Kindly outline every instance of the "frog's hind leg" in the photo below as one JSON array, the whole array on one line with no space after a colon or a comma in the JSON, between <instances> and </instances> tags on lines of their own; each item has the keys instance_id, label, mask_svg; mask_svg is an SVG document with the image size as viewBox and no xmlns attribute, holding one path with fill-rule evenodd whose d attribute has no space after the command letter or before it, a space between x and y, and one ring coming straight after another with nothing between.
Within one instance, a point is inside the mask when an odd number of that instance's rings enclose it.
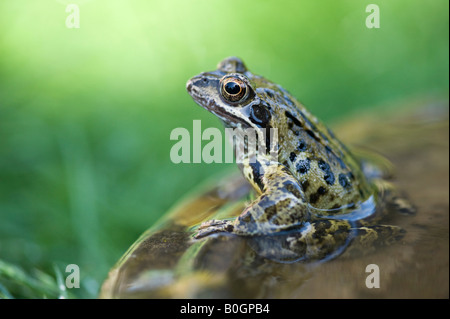
<instances>
[{"instance_id":1,"label":"frog's hind leg","mask_svg":"<svg viewBox=\"0 0 450 319\"><path fill-rule=\"evenodd\" d=\"M365 226L356 228L356 234L354 242L362 247L367 248L371 246L387 246L392 244L396 242L402 238L406 232L404 229L398 226L390 225L376 225L372 226Z\"/></svg>"},{"instance_id":2,"label":"frog's hind leg","mask_svg":"<svg viewBox=\"0 0 450 319\"><path fill-rule=\"evenodd\" d=\"M307 223L300 231L291 232L286 239L287 248L299 257L299 260L329 260L341 254L350 243L356 232L348 221L344 220L331 220L325 219Z\"/></svg>"},{"instance_id":3,"label":"frog's hind leg","mask_svg":"<svg viewBox=\"0 0 450 319\"><path fill-rule=\"evenodd\" d=\"M377 225L373 226L366 226L354 228L354 237L351 244L345 252L345 256L357 256L366 255L373 252L377 249L383 247L392 245L399 242L404 236L406 232L403 228L391 225Z\"/></svg>"},{"instance_id":4,"label":"frog's hind leg","mask_svg":"<svg viewBox=\"0 0 450 319\"><path fill-rule=\"evenodd\" d=\"M303 260L328 260L336 257L342 254L349 256L364 255L372 252L376 249L383 246L388 246L398 241L404 236L405 232L402 228L396 226L386 225L369 226L357 227L348 221L344 220L318 220L309 224L299 231L291 232L285 239L284 247L298 256Z\"/></svg>"}]
</instances>

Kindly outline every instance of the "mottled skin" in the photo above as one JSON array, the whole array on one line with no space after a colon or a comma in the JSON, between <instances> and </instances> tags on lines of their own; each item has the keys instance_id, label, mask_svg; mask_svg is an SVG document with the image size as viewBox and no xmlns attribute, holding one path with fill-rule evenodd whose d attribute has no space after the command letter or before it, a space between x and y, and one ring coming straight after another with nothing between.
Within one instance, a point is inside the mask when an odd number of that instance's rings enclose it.
<instances>
[{"instance_id":1,"label":"mottled skin","mask_svg":"<svg viewBox=\"0 0 450 319\"><path fill-rule=\"evenodd\" d=\"M252 236L272 234L285 230L298 228L302 231L287 241L291 244L300 242L320 241L319 246L336 246L340 234L345 234L340 241L345 241L350 233L366 234L381 233L396 237L400 230L394 226L369 226L367 220L374 222L375 203L378 196L377 188L365 175L361 164L341 142L335 137L333 133L282 87L260 76L251 73L240 59L233 57L223 60L215 71L202 73L188 81L187 88L189 93L198 104L219 117L226 127L237 128L254 128L258 133L258 139L268 141L261 133L263 129L277 129L278 137L278 148L268 142L265 146L275 152L275 158L264 152L245 154L240 158L242 174L253 186L259 197L252 203L233 221L211 220L201 225L194 238L201 238L213 233L228 232L243 236Z\"/></svg>"}]
</instances>

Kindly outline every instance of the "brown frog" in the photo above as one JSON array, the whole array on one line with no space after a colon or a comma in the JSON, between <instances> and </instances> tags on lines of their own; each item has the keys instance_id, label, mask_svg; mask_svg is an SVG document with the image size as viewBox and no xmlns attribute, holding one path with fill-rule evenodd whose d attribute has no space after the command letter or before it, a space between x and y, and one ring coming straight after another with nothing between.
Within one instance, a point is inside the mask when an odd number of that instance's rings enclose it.
<instances>
[{"instance_id":1,"label":"brown frog","mask_svg":"<svg viewBox=\"0 0 450 319\"><path fill-rule=\"evenodd\" d=\"M271 245L271 251L276 253L277 249L304 250L308 247L316 247L323 257L356 236L367 245L373 242L390 242L402 236L403 230L396 226L375 224L386 210L380 199L388 193L392 195L392 187L386 187L377 174L364 169L363 162L352 153L332 132L289 93L279 85L250 72L239 58L231 57L221 61L215 71L202 73L187 81L187 90L196 103L217 116L226 127L244 130L253 129L262 146L257 151L240 154L239 162L242 173L259 196L234 220L211 220L201 224L193 238L197 239L217 233L229 233L241 236L260 236L290 233ZM270 139L270 135L277 135L275 143ZM403 205L409 209L404 201L398 201L398 205ZM266 252L268 245L266 240L263 245ZM245 139L240 139L240 143L244 143Z\"/></svg>"}]
</instances>

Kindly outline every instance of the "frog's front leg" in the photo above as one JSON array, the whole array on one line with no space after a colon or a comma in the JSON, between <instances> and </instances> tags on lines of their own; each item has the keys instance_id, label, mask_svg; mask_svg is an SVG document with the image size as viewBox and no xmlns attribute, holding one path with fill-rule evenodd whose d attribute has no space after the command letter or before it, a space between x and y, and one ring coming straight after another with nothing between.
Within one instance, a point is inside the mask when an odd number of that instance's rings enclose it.
<instances>
[{"instance_id":1,"label":"frog's front leg","mask_svg":"<svg viewBox=\"0 0 450 319\"><path fill-rule=\"evenodd\" d=\"M254 185L259 191L261 195L252 203L233 221L212 220L202 224L193 238L201 238L209 235L213 233L224 232L231 232L243 236L263 235L281 231L301 225L308 217L309 211L304 199L304 194L297 180L286 167L278 163L262 165L260 161L253 164L249 164L251 174L246 176ZM250 173L244 170L244 174Z\"/></svg>"}]
</instances>

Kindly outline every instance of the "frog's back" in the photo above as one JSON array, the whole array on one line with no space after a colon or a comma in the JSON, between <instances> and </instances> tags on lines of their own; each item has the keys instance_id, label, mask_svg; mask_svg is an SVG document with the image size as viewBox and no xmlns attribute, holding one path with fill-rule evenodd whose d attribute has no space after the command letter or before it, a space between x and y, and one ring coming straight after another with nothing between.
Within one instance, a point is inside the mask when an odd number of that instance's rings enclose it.
<instances>
[{"instance_id":1,"label":"frog's back","mask_svg":"<svg viewBox=\"0 0 450 319\"><path fill-rule=\"evenodd\" d=\"M261 77L250 75L258 87L258 93L264 95L264 98L272 108L277 109L272 114L272 122L277 124L278 136L284 136L280 141L278 158L279 162L286 166L298 180L310 205L316 208L329 210L335 214L343 212L342 208L356 205L361 202L368 199L373 192L370 183L362 171L359 161L344 144L337 139L333 132L314 116L298 101L291 94L281 87Z\"/></svg>"}]
</instances>

